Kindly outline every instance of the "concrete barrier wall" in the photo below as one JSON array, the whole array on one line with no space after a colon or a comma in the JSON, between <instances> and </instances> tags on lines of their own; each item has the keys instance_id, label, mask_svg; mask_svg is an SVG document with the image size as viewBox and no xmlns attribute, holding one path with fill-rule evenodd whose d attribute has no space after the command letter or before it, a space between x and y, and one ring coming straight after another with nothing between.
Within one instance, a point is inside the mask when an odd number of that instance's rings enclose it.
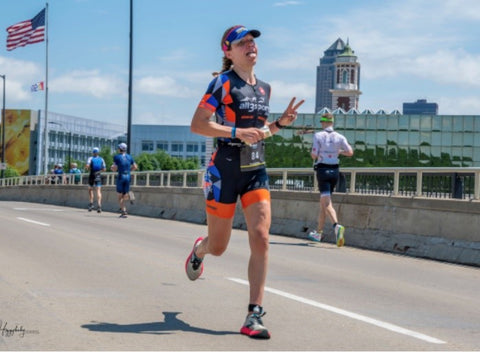
<instances>
[{"instance_id":1,"label":"concrete barrier wall","mask_svg":"<svg viewBox=\"0 0 480 352\"><path fill-rule=\"evenodd\" d=\"M480 202L462 200L396 197L350 194L333 194L333 200L339 220L346 228L346 245L470 265L480 266ZM200 188L161 187L135 187L136 202L128 207L129 214L205 224L206 220L203 192ZM272 191L272 220L271 233L301 238L305 238L310 230L315 229L319 208L319 193L306 192ZM53 204L87 209L88 193L86 186L70 185L45 185L32 187L24 186L6 187L0 189L0 200L20 201ZM118 199L114 187L103 187L103 211L118 211ZM239 201L234 222L234 228L247 229ZM331 225L327 223L325 230L327 242L334 242L334 235Z\"/></svg>"}]
</instances>

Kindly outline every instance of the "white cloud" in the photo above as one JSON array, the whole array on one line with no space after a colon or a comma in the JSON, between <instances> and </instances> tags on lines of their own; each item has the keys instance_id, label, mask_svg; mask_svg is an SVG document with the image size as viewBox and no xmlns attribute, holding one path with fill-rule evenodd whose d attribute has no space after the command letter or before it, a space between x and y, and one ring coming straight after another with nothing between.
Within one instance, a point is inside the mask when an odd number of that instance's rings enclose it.
<instances>
[{"instance_id":1,"label":"white cloud","mask_svg":"<svg viewBox=\"0 0 480 352\"><path fill-rule=\"evenodd\" d=\"M16 103L28 101L33 98L30 89L31 85L44 79L44 73L38 64L33 63L29 61L19 60L0 56L0 72L5 73L6 77L5 84L6 98L8 105L12 105L12 103Z\"/></svg>"},{"instance_id":2,"label":"white cloud","mask_svg":"<svg viewBox=\"0 0 480 352\"><path fill-rule=\"evenodd\" d=\"M349 37L351 45L359 59L362 80L381 79L389 80L402 79L407 75L411 78L412 86L427 82L437 83L436 91L444 89L441 85L445 84L459 88L480 87L480 56L465 50L475 39L472 30L458 31L459 27L468 25L469 21L478 21L480 17L480 2L476 0L460 0L426 1L406 0L401 2L388 2L383 6L356 8L355 11L334 19L329 29L330 37L335 38L341 33L340 37L345 40ZM354 29L350 23L355 23Z\"/></svg>"},{"instance_id":3,"label":"white cloud","mask_svg":"<svg viewBox=\"0 0 480 352\"><path fill-rule=\"evenodd\" d=\"M97 98L104 98L116 95L126 95L127 89L124 82L115 76L107 75L103 75L97 70L86 70L84 71L73 71L65 75L54 78L49 82L49 88L52 92L63 93L78 93L93 96Z\"/></svg>"},{"instance_id":4,"label":"white cloud","mask_svg":"<svg viewBox=\"0 0 480 352\"><path fill-rule=\"evenodd\" d=\"M10 80L6 76L6 100L11 107L13 103L17 103L22 102L29 101L32 97L30 90L30 88L26 89L24 84L17 80Z\"/></svg>"},{"instance_id":5,"label":"white cloud","mask_svg":"<svg viewBox=\"0 0 480 352\"><path fill-rule=\"evenodd\" d=\"M270 82L272 89L272 97L273 95L277 98L289 98L296 97L306 99L315 98L315 87L302 83L290 83L279 81Z\"/></svg>"},{"instance_id":6,"label":"white cloud","mask_svg":"<svg viewBox=\"0 0 480 352\"><path fill-rule=\"evenodd\" d=\"M282 7L295 5L299 5L302 3L299 1L295 1L289 0L291 1L286 0L288 1L283 1L274 3L273 6L276 7Z\"/></svg>"},{"instance_id":7,"label":"white cloud","mask_svg":"<svg viewBox=\"0 0 480 352\"><path fill-rule=\"evenodd\" d=\"M416 75L430 79L430 80L448 84L454 84L462 86L480 87L480 67L477 62L480 62L480 55L475 56L460 52L455 53L451 52L440 51L431 55L421 56L413 60L411 69Z\"/></svg>"},{"instance_id":8,"label":"white cloud","mask_svg":"<svg viewBox=\"0 0 480 352\"><path fill-rule=\"evenodd\" d=\"M300 69L302 70L306 69L310 70L314 72L315 66L318 65L312 57L313 56L301 55L297 54L288 54L283 57L270 58L266 58L262 65L262 71L267 69L270 70L296 70Z\"/></svg>"},{"instance_id":9,"label":"white cloud","mask_svg":"<svg viewBox=\"0 0 480 352\"><path fill-rule=\"evenodd\" d=\"M179 120L178 116L174 114L168 114L164 113L160 106L160 110L155 112L148 112L135 114L135 124L151 124L174 125L186 125L191 121L186 118L183 120Z\"/></svg>"},{"instance_id":10,"label":"white cloud","mask_svg":"<svg viewBox=\"0 0 480 352\"><path fill-rule=\"evenodd\" d=\"M447 0L443 2L443 6L431 6L433 12L438 11L437 15L441 15L443 18L448 19L456 18L462 20L472 20L476 21L480 20L480 2L477 0Z\"/></svg>"},{"instance_id":11,"label":"white cloud","mask_svg":"<svg viewBox=\"0 0 480 352\"><path fill-rule=\"evenodd\" d=\"M190 52L183 48L181 49L174 49L170 51L165 55L159 57L158 60L164 64L165 63L175 63L185 61L191 56Z\"/></svg>"},{"instance_id":12,"label":"white cloud","mask_svg":"<svg viewBox=\"0 0 480 352\"><path fill-rule=\"evenodd\" d=\"M15 80L22 80L29 79L38 80L38 77L43 77L44 74L43 71L38 64L36 64L30 61L18 60L0 56L0 70L3 72L9 72L8 78Z\"/></svg>"},{"instance_id":13,"label":"white cloud","mask_svg":"<svg viewBox=\"0 0 480 352\"><path fill-rule=\"evenodd\" d=\"M457 98L449 97L441 97L438 99L439 109L439 114L444 115L458 115L459 111L463 111L470 112L464 114L473 115L479 115L472 113L480 111L480 101L477 97L472 96L468 97L455 97Z\"/></svg>"},{"instance_id":14,"label":"white cloud","mask_svg":"<svg viewBox=\"0 0 480 352\"><path fill-rule=\"evenodd\" d=\"M136 91L139 93L162 96L173 97L181 97L183 98L194 97L198 95L197 93L188 87L180 84L174 79L168 76L158 77L147 76L139 79L136 83Z\"/></svg>"},{"instance_id":15,"label":"white cloud","mask_svg":"<svg viewBox=\"0 0 480 352\"><path fill-rule=\"evenodd\" d=\"M272 89L270 104L270 112L273 113L283 112L293 97L296 97L296 103L305 98L305 103L301 106L300 106L298 111L301 113L307 113L314 110L315 92L315 87L302 83L291 83L275 80L270 82Z\"/></svg>"},{"instance_id":16,"label":"white cloud","mask_svg":"<svg viewBox=\"0 0 480 352\"><path fill-rule=\"evenodd\" d=\"M393 57L387 60L382 60L369 56L362 63L362 78L371 79L387 78L389 79L403 77L406 73L422 79L427 79L434 82L445 84L457 85L459 87L480 87L480 60L480 55L474 55L461 51L452 52L443 50L434 53L422 54L416 57Z\"/></svg>"}]
</instances>

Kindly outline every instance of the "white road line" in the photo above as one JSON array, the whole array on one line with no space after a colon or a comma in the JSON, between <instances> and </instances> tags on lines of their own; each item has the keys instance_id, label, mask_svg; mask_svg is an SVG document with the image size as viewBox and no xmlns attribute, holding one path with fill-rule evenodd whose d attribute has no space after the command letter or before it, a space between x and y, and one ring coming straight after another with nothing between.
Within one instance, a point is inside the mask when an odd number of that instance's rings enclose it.
<instances>
[{"instance_id":1,"label":"white road line","mask_svg":"<svg viewBox=\"0 0 480 352\"><path fill-rule=\"evenodd\" d=\"M44 208L22 208L17 207L12 209L17 210L24 211L35 210L48 211L57 212L61 212L65 211L62 209Z\"/></svg>"},{"instance_id":2,"label":"white road line","mask_svg":"<svg viewBox=\"0 0 480 352\"><path fill-rule=\"evenodd\" d=\"M446 342L439 339L392 324L362 315L321 303L272 288L265 287L265 291L306 304L322 309L354 319L368 323L394 332L406 335L435 344L445 344ZM227 278L227 279L240 284L249 285L248 281L236 278Z\"/></svg>"},{"instance_id":3,"label":"white road line","mask_svg":"<svg viewBox=\"0 0 480 352\"><path fill-rule=\"evenodd\" d=\"M20 217L17 217L17 219L27 222L40 225L42 226L46 226L48 227L51 225L49 224L40 222L24 218Z\"/></svg>"}]
</instances>

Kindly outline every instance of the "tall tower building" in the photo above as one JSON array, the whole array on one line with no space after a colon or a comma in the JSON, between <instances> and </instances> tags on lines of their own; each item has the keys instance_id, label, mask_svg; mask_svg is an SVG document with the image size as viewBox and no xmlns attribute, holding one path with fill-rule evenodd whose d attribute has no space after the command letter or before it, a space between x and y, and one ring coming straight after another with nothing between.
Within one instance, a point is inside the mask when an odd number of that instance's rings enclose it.
<instances>
[{"instance_id":1,"label":"tall tower building","mask_svg":"<svg viewBox=\"0 0 480 352\"><path fill-rule=\"evenodd\" d=\"M317 68L317 75L316 96L315 113L326 107L333 110L339 107L347 111L353 108L358 109L359 96L361 93L359 89L360 81L360 66L354 53L349 44L345 44L340 37L324 52L324 56L320 60L320 64Z\"/></svg>"}]
</instances>

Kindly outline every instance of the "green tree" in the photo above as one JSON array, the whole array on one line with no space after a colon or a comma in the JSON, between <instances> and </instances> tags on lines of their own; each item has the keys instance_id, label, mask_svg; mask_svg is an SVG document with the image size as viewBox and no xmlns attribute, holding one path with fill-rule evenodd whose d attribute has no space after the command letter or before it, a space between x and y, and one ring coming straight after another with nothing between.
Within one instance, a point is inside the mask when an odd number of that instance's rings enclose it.
<instances>
[{"instance_id":1,"label":"green tree","mask_svg":"<svg viewBox=\"0 0 480 352\"><path fill-rule=\"evenodd\" d=\"M184 160L183 158L172 157L164 151L162 150L154 153L142 153L134 158L136 162L140 171L168 170L194 170L199 168L199 163L198 158L192 158Z\"/></svg>"},{"instance_id":2,"label":"green tree","mask_svg":"<svg viewBox=\"0 0 480 352\"><path fill-rule=\"evenodd\" d=\"M140 171L152 171L158 169L154 166L156 166L156 161L152 156L152 155L147 153L143 153L136 157L135 156L135 161Z\"/></svg>"},{"instance_id":3,"label":"green tree","mask_svg":"<svg viewBox=\"0 0 480 352\"><path fill-rule=\"evenodd\" d=\"M111 148L108 146L103 146L100 151L99 156L100 156L104 159L106 166L107 171L109 171L111 166L113 163L113 156L111 152Z\"/></svg>"},{"instance_id":4,"label":"green tree","mask_svg":"<svg viewBox=\"0 0 480 352\"><path fill-rule=\"evenodd\" d=\"M4 178L17 177L21 176L20 175L18 171L14 168L9 166L8 165L4 171L3 169L4 173Z\"/></svg>"},{"instance_id":5,"label":"green tree","mask_svg":"<svg viewBox=\"0 0 480 352\"><path fill-rule=\"evenodd\" d=\"M184 160L184 164L183 169L188 170L195 170L199 168L200 166L200 164L198 158L194 157L195 158L192 158Z\"/></svg>"}]
</instances>

